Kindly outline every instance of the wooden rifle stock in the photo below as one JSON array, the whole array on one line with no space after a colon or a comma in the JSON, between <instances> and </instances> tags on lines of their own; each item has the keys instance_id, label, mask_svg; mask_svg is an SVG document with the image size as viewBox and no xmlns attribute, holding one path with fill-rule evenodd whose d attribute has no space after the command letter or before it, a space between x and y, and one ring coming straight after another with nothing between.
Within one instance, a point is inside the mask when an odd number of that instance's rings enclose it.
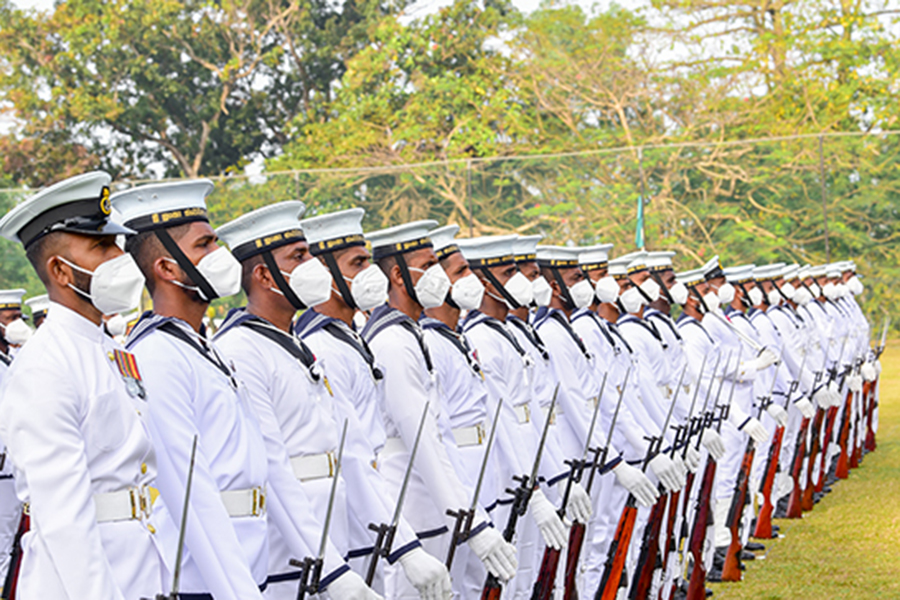
<instances>
[{"instance_id":1,"label":"wooden rifle stock","mask_svg":"<svg viewBox=\"0 0 900 600\"><path fill-rule=\"evenodd\" d=\"M645 528L635 574L633 579L630 599L635 600L644 600L648 598L653 580L653 575L658 565L660 547L659 540L668 495L661 484L659 490L660 496L652 508Z\"/></svg>"},{"instance_id":2,"label":"wooden rifle stock","mask_svg":"<svg viewBox=\"0 0 900 600\"><path fill-rule=\"evenodd\" d=\"M819 456L820 468L814 491L817 492L822 492L824 488L826 476L828 471L828 450L833 438L834 429L839 413L839 407L830 407L827 414L824 438L819 450Z\"/></svg>"},{"instance_id":3,"label":"wooden rifle stock","mask_svg":"<svg viewBox=\"0 0 900 600\"><path fill-rule=\"evenodd\" d=\"M617 525L616 532L608 550L606 563L600 584L594 596L594 600L615 600L619 589L637 514L636 500L633 495L629 494Z\"/></svg>"},{"instance_id":4,"label":"wooden rifle stock","mask_svg":"<svg viewBox=\"0 0 900 600\"><path fill-rule=\"evenodd\" d=\"M740 533L740 525L747 500L750 473L755 452L755 446L752 438L747 445L738 474L734 493L729 511L727 526L731 535L731 541L727 550L724 565L722 571L722 581L740 581L742 577L740 554L743 548Z\"/></svg>"},{"instance_id":5,"label":"wooden rifle stock","mask_svg":"<svg viewBox=\"0 0 900 600\"><path fill-rule=\"evenodd\" d=\"M778 470L778 461L780 456L785 428L780 426L776 428L769 450L765 474L761 487L761 492L763 496L763 503L757 516L753 537L760 539L769 539L773 537L772 520L774 509L772 501L772 494L775 480Z\"/></svg>"},{"instance_id":6,"label":"wooden rifle stock","mask_svg":"<svg viewBox=\"0 0 900 600\"><path fill-rule=\"evenodd\" d=\"M513 490L507 488L506 492L513 495L513 500L503 535L504 540L511 543L514 537L517 526L518 519L525 513L533 491L531 485L529 476L513 476L514 480L518 481L520 485ZM488 572L481 596L482 600L499 600L502 590L502 585L496 577Z\"/></svg>"},{"instance_id":7,"label":"wooden rifle stock","mask_svg":"<svg viewBox=\"0 0 900 600\"><path fill-rule=\"evenodd\" d=\"M866 415L867 425L865 444L865 449L871 452L876 449L876 445L873 419L875 407L875 393L877 386L877 377L874 381L864 383L864 396L867 407ZM868 391L866 392L866 385L868 385Z\"/></svg>"},{"instance_id":8,"label":"wooden rifle stock","mask_svg":"<svg viewBox=\"0 0 900 600\"><path fill-rule=\"evenodd\" d=\"M712 513L710 505L711 495L713 490L717 464L715 460L710 456L707 460L698 496L698 508L696 513L690 538L689 551L693 561L693 565L690 577L686 600L706 600L706 570L703 558L703 554L708 528L712 523Z\"/></svg>"},{"instance_id":9,"label":"wooden rifle stock","mask_svg":"<svg viewBox=\"0 0 900 600\"><path fill-rule=\"evenodd\" d=\"M813 495L815 488L814 476L813 474L820 447L820 439L822 424L825 417L826 410L819 408L812 424L809 457L807 468L806 484L801 497L801 507L803 511L807 511L812 510L814 506Z\"/></svg>"},{"instance_id":10,"label":"wooden rifle stock","mask_svg":"<svg viewBox=\"0 0 900 600\"><path fill-rule=\"evenodd\" d=\"M567 557L565 568L565 583L563 600L578 600L579 596L577 591L576 580L581 551L583 546L586 529L585 523L576 522L571 526L568 544Z\"/></svg>"},{"instance_id":11,"label":"wooden rifle stock","mask_svg":"<svg viewBox=\"0 0 900 600\"><path fill-rule=\"evenodd\" d=\"M848 390L843 409L844 414L841 423L841 428L838 442L840 447L840 451L836 465L835 476L839 479L846 479L849 475L849 462L848 447L850 420L852 416L852 408L853 392Z\"/></svg>"},{"instance_id":12,"label":"wooden rifle stock","mask_svg":"<svg viewBox=\"0 0 900 600\"><path fill-rule=\"evenodd\" d=\"M676 548L675 535L675 526L679 504L681 496L681 489L670 494L666 524L663 534L665 535L665 541L661 549L661 569L664 578L669 565L669 559L671 554L675 552ZM661 585L658 599L662 600L663 594L663 589Z\"/></svg>"},{"instance_id":13,"label":"wooden rifle stock","mask_svg":"<svg viewBox=\"0 0 900 600\"><path fill-rule=\"evenodd\" d=\"M555 584L556 573L558 569L561 551L550 547L546 547L543 556L538 576L532 591L531 600L551 600Z\"/></svg>"},{"instance_id":14,"label":"wooden rifle stock","mask_svg":"<svg viewBox=\"0 0 900 600\"><path fill-rule=\"evenodd\" d=\"M789 496L787 511L787 518L794 519L802 517L802 500L803 490L800 483L803 461L805 457L806 441L807 432L810 425L810 418L803 417L795 444L794 455L791 468L792 490Z\"/></svg>"}]
</instances>

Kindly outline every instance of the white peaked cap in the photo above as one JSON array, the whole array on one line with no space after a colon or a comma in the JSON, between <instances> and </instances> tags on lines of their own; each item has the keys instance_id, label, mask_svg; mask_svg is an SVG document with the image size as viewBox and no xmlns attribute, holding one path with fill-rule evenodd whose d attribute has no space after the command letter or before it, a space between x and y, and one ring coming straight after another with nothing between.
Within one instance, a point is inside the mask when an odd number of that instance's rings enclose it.
<instances>
[{"instance_id":1,"label":"white peaked cap","mask_svg":"<svg viewBox=\"0 0 900 600\"><path fill-rule=\"evenodd\" d=\"M767 265L755 267L753 274L754 278L759 281L774 279L780 277L786 264L783 263L775 263Z\"/></svg>"},{"instance_id":2,"label":"white peaked cap","mask_svg":"<svg viewBox=\"0 0 900 600\"><path fill-rule=\"evenodd\" d=\"M745 282L748 281L753 280L754 276L755 265L749 264L750 265L745 265L729 267L723 270L725 275L726 281L733 283Z\"/></svg>"},{"instance_id":3,"label":"white peaked cap","mask_svg":"<svg viewBox=\"0 0 900 600\"><path fill-rule=\"evenodd\" d=\"M645 262L646 266L652 271L663 271L672 268L672 260L677 253L674 251L655 251L651 252L647 252Z\"/></svg>"},{"instance_id":4,"label":"white peaked cap","mask_svg":"<svg viewBox=\"0 0 900 600\"><path fill-rule=\"evenodd\" d=\"M472 266L490 266L514 263L514 243L517 238L517 235L501 235L499 236L488 236L475 238L461 239L456 242L463 255Z\"/></svg>"},{"instance_id":5,"label":"white peaked cap","mask_svg":"<svg viewBox=\"0 0 900 600\"><path fill-rule=\"evenodd\" d=\"M376 260L388 256L410 252L426 247L434 246L427 234L439 224L434 220L427 219L399 225L368 233L364 236L371 243L373 255Z\"/></svg>"},{"instance_id":6,"label":"white peaked cap","mask_svg":"<svg viewBox=\"0 0 900 600\"><path fill-rule=\"evenodd\" d=\"M282 202L266 206L247 213L219 227L216 232L229 247L236 258L241 261L266 251L270 251L279 247L304 240L300 226L299 219L305 210L305 203L296 200Z\"/></svg>"},{"instance_id":7,"label":"white peaked cap","mask_svg":"<svg viewBox=\"0 0 900 600\"><path fill-rule=\"evenodd\" d=\"M458 225L451 224L436 228L431 230L428 235L432 241L434 249L437 252L456 243L455 237L460 229Z\"/></svg>"},{"instance_id":8,"label":"white peaked cap","mask_svg":"<svg viewBox=\"0 0 900 600\"><path fill-rule=\"evenodd\" d=\"M629 255L624 255L619 257L609 260L608 271L608 275L609 275L617 279L627 277L628 272L628 268L634 258Z\"/></svg>"},{"instance_id":9,"label":"white peaked cap","mask_svg":"<svg viewBox=\"0 0 900 600\"><path fill-rule=\"evenodd\" d=\"M818 278L827 274L828 266L826 265L817 265L809 267L808 275L814 278Z\"/></svg>"},{"instance_id":10,"label":"white peaked cap","mask_svg":"<svg viewBox=\"0 0 900 600\"><path fill-rule=\"evenodd\" d=\"M603 243L579 248L578 259L580 265L606 264L609 260L609 252L613 249L614 245L610 243Z\"/></svg>"},{"instance_id":11,"label":"white peaked cap","mask_svg":"<svg viewBox=\"0 0 900 600\"><path fill-rule=\"evenodd\" d=\"M563 268L575 267L578 266L578 256L580 252L580 248L574 247L547 245L538 245L536 248L537 261L543 266Z\"/></svg>"},{"instance_id":12,"label":"white peaked cap","mask_svg":"<svg viewBox=\"0 0 900 600\"><path fill-rule=\"evenodd\" d=\"M58 231L87 235L115 235L135 232L109 220L111 212L109 190L110 174L100 171L95 171L66 179L42 190L17 205L0 220L0 235L12 241L21 243L26 247L47 233Z\"/></svg>"},{"instance_id":13,"label":"white peaked cap","mask_svg":"<svg viewBox=\"0 0 900 600\"><path fill-rule=\"evenodd\" d=\"M45 312L49 309L50 300L48 294L44 294L35 296L26 300L25 303L31 310L33 315L34 314Z\"/></svg>"},{"instance_id":14,"label":"white peaked cap","mask_svg":"<svg viewBox=\"0 0 900 600\"><path fill-rule=\"evenodd\" d=\"M826 275L830 278L834 278L841 277L843 270L843 262L838 263L831 263L826 266Z\"/></svg>"},{"instance_id":15,"label":"white peaked cap","mask_svg":"<svg viewBox=\"0 0 900 600\"><path fill-rule=\"evenodd\" d=\"M643 270L647 268L646 262L647 252L643 250L639 250L617 257L622 260L628 259L628 262L626 266L628 274Z\"/></svg>"},{"instance_id":16,"label":"white peaked cap","mask_svg":"<svg viewBox=\"0 0 900 600\"><path fill-rule=\"evenodd\" d=\"M717 254L701 267L705 278L708 280L720 277L724 277L724 274L722 270L720 260Z\"/></svg>"},{"instance_id":17,"label":"white peaked cap","mask_svg":"<svg viewBox=\"0 0 900 600\"><path fill-rule=\"evenodd\" d=\"M784 280L790 281L799 277L799 267L795 262L794 264L786 265L780 274L780 277L786 279Z\"/></svg>"},{"instance_id":18,"label":"white peaked cap","mask_svg":"<svg viewBox=\"0 0 900 600\"><path fill-rule=\"evenodd\" d=\"M513 242L513 253L517 260L523 261L536 260L537 247L538 243L543 239L544 234L535 234L533 235L518 235Z\"/></svg>"},{"instance_id":19,"label":"white peaked cap","mask_svg":"<svg viewBox=\"0 0 900 600\"><path fill-rule=\"evenodd\" d=\"M362 220L365 214L365 210L359 207L310 217L300 221L300 226L313 254L336 251L351 246L362 246L366 244L362 226Z\"/></svg>"},{"instance_id":20,"label":"white peaked cap","mask_svg":"<svg viewBox=\"0 0 900 600\"><path fill-rule=\"evenodd\" d=\"M193 180L146 185L133 188L114 194L111 198L113 206L121 215L125 225L139 231L146 231L159 228L170 227L196 221L208 221L205 199L214 188L213 182L208 179Z\"/></svg>"},{"instance_id":21,"label":"white peaked cap","mask_svg":"<svg viewBox=\"0 0 900 600\"><path fill-rule=\"evenodd\" d=\"M0 310L7 309L13 309L20 308L22 303L22 298L27 291L23 289L12 289L8 290L0 290Z\"/></svg>"},{"instance_id":22,"label":"white peaked cap","mask_svg":"<svg viewBox=\"0 0 900 600\"><path fill-rule=\"evenodd\" d=\"M705 281L705 274L706 272L704 266L696 269L680 272L676 274L676 281L688 286L696 285Z\"/></svg>"}]
</instances>

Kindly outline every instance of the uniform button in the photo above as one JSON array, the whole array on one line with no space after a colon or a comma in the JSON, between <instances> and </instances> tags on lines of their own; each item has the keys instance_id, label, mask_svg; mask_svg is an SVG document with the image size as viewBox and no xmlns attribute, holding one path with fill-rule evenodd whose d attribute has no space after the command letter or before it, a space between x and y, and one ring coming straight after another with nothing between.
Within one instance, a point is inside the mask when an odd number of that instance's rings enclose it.
<instances>
[{"instance_id":1,"label":"uniform button","mask_svg":"<svg viewBox=\"0 0 900 600\"><path fill-rule=\"evenodd\" d=\"M141 466L141 472L142 474L146 474L148 470L148 467L146 463L142 463Z\"/></svg>"},{"instance_id":2,"label":"uniform button","mask_svg":"<svg viewBox=\"0 0 900 600\"><path fill-rule=\"evenodd\" d=\"M110 361L111 359L111 361L115 360L115 356L114 353L110 352L108 352L107 355Z\"/></svg>"},{"instance_id":3,"label":"uniform button","mask_svg":"<svg viewBox=\"0 0 900 600\"><path fill-rule=\"evenodd\" d=\"M147 523L147 527L148 531L152 534L154 534L156 533L156 529L149 523Z\"/></svg>"}]
</instances>

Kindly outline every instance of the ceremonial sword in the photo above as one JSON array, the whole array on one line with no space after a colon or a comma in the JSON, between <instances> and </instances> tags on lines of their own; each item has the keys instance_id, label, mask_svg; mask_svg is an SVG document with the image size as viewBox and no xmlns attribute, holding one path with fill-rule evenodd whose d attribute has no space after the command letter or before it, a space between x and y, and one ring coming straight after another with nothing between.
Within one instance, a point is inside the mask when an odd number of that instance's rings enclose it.
<instances>
[{"instance_id":1,"label":"ceremonial sword","mask_svg":"<svg viewBox=\"0 0 900 600\"><path fill-rule=\"evenodd\" d=\"M405 498L416 455L428 413L430 402L426 402L422 414L413 446L410 453L410 457L401 486L398 499L392 519L391 524L369 524L369 529L377 533L376 539L371 560L368 567L365 583L371 587L375 574L378 561L380 557L387 557L390 553L396 531L401 515L401 511Z\"/></svg>"},{"instance_id":2,"label":"ceremonial sword","mask_svg":"<svg viewBox=\"0 0 900 600\"><path fill-rule=\"evenodd\" d=\"M288 561L290 565L301 569L301 573L297 596L297 600L304 600L307 593L316 595L319 586L329 534L336 494L342 467L342 460L349 420L345 419L343 424L341 437L336 461L332 478L332 482L318 554L317 558L307 557L301 561L292 558Z\"/></svg>"}]
</instances>

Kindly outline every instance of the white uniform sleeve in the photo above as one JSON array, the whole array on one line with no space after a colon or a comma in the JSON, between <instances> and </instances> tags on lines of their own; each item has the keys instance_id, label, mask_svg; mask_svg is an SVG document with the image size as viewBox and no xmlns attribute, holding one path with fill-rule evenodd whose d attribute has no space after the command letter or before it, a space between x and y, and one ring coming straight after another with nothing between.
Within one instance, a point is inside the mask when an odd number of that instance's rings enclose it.
<instances>
[{"instance_id":1,"label":"white uniform sleeve","mask_svg":"<svg viewBox=\"0 0 900 600\"><path fill-rule=\"evenodd\" d=\"M83 439L80 427L87 415L71 383L43 370L30 369L18 371L12 378L8 376L2 396L2 410L3 434L18 472L27 478L33 527L38 529L68 597L123 599L122 593L117 587L100 538ZM106 400L119 403L121 398L112 395Z\"/></svg>"}]
</instances>

